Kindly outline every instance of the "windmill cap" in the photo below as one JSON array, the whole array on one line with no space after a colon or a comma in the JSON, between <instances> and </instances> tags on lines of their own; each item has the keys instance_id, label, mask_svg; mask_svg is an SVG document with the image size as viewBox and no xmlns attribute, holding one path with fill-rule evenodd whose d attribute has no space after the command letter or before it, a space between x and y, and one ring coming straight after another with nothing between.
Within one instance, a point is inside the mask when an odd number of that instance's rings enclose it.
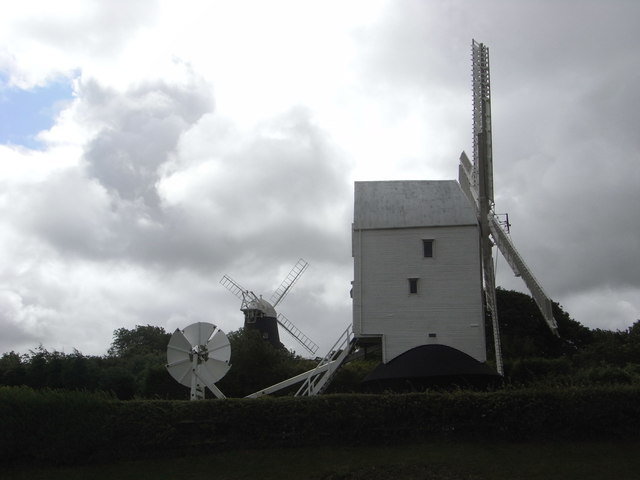
<instances>
[{"instance_id":1,"label":"windmill cap","mask_svg":"<svg viewBox=\"0 0 640 480\"><path fill-rule=\"evenodd\" d=\"M258 310L263 312L264 316L269 317L276 317L277 315L275 310L273 306L267 301L261 298L255 299L248 302L246 308L243 309L243 311L250 310Z\"/></svg>"}]
</instances>

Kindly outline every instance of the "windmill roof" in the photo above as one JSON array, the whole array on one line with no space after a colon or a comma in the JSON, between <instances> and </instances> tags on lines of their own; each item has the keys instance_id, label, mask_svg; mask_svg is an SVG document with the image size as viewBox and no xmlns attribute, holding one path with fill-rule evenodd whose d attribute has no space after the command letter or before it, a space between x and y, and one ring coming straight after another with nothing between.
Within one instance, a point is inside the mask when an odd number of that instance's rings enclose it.
<instances>
[{"instance_id":1,"label":"windmill roof","mask_svg":"<svg viewBox=\"0 0 640 480\"><path fill-rule=\"evenodd\" d=\"M355 182L354 229L404 228L432 226L477 225L476 214L456 180L438 180L436 181L373 181Z\"/></svg>"},{"instance_id":2,"label":"windmill roof","mask_svg":"<svg viewBox=\"0 0 640 480\"><path fill-rule=\"evenodd\" d=\"M265 300L260 297L260 298L253 299L246 304L246 309L253 309L262 311L266 316L273 317L277 317L276 311L273 306L269 302Z\"/></svg>"}]
</instances>

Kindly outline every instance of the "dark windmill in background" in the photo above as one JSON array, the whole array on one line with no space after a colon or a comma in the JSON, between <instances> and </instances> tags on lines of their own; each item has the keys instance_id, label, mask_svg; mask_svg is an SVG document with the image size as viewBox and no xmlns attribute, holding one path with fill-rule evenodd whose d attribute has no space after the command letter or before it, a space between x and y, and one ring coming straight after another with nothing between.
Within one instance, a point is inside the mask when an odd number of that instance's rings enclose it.
<instances>
[{"instance_id":1,"label":"dark windmill in background","mask_svg":"<svg viewBox=\"0 0 640 480\"><path fill-rule=\"evenodd\" d=\"M279 336L278 324L283 328L309 352L314 356L319 346L304 334L289 320L282 313L278 314L275 309L290 291L293 286L307 268L309 263L300 258L268 301L246 289L226 274L219 282L242 301L241 310L244 314L244 327L258 330L263 338L277 348L282 348Z\"/></svg>"}]
</instances>

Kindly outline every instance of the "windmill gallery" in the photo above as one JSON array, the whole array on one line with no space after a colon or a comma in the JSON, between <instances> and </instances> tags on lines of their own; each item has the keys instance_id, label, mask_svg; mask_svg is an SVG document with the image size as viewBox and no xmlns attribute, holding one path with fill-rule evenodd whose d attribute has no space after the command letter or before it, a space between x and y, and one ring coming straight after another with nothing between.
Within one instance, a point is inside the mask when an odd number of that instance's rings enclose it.
<instances>
[{"instance_id":1,"label":"windmill gallery","mask_svg":"<svg viewBox=\"0 0 640 480\"><path fill-rule=\"evenodd\" d=\"M334 345L313 369L247 396L254 398L300 384L296 395L316 395L325 391L340 366L371 351L381 352L381 363L364 379L370 386L389 391L408 383L417 386L463 378L469 383L488 384L504 375L502 360L492 249L496 245L516 275L522 277L553 335L558 335L550 300L514 246L495 212L493 178L489 52L484 44L472 41L473 114L473 160L461 153L458 180L420 181L371 181L355 183L352 235L353 279L351 292L353 318ZM213 324L197 323L175 331L168 345L167 370L179 383L191 388L191 400L204 398L205 386L220 399L225 395L214 385L230 368L230 345L224 333ZM314 356L319 347L283 315L275 310L307 268L307 262L300 259L268 301L248 290L226 274L219 282L240 299L246 327L257 329L265 341L279 347L278 324ZM485 305L491 315L496 370L488 365L484 323Z\"/></svg>"}]
</instances>

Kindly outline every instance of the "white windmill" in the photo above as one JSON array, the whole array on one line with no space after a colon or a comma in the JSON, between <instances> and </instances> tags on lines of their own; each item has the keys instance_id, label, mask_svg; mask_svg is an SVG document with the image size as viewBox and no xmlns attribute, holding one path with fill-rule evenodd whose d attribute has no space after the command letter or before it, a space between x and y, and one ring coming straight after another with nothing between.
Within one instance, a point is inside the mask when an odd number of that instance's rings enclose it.
<instances>
[{"instance_id":1,"label":"white windmill","mask_svg":"<svg viewBox=\"0 0 640 480\"><path fill-rule=\"evenodd\" d=\"M215 383L225 376L231 367L229 363L231 351L230 343L225 333L214 325L209 323L200 322L189 325L182 330L176 329L170 339L167 349L167 363L166 367L171 376L180 383L190 388L190 400L204 399L206 386L217 398L225 398L224 394L216 387Z\"/></svg>"},{"instance_id":2,"label":"white windmill","mask_svg":"<svg viewBox=\"0 0 640 480\"><path fill-rule=\"evenodd\" d=\"M486 301L492 316L496 362L499 373L503 375L503 371L495 288L495 275L492 256L492 248L495 244L511 267L515 275L522 277L551 331L558 337L558 327L553 315L551 301L516 249L510 238L503 229L495 213L494 203L491 122L491 104L489 58L489 48L473 39L472 44L473 109L473 126L474 146L472 163L463 151L460 157L459 174L459 182L470 202L475 208L480 226L482 264Z\"/></svg>"},{"instance_id":3,"label":"white windmill","mask_svg":"<svg viewBox=\"0 0 640 480\"><path fill-rule=\"evenodd\" d=\"M268 301L246 289L226 274L219 282L242 301L241 309L245 317L244 328L254 328L258 330L264 339L276 347L281 347L278 331L278 324L283 328L309 352L314 356L319 346L303 333L289 320L282 314L276 313L275 307L279 305L308 266L306 260L300 259L295 265Z\"/></svg>"}]
</instances>

